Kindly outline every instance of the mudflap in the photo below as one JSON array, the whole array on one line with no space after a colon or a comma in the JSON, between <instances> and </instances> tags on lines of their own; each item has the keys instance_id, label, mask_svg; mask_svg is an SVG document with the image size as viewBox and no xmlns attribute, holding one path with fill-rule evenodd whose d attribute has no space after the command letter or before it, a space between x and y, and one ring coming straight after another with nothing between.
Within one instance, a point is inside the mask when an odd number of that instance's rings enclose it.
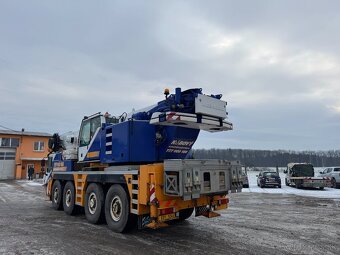
<instances>
[{"instance_id":1,"label":"mudflap","mask_svg":"<svg viewBox=\"0 0 340 255\"><path fill-rule=\"evenodd\" d=\"M196 207L195 210L195 217L202 216L204 216L208 218L211 218L220 216L220 214L213 211L212 211L210 207L206 206L202 206L200 207Z\"/></svg>"},{"instance_id":2,"label":"mudflap","mask_svg":"<svg viewBox=\"0 0 340 255\"><path fill-rule=\"evenodd\" d=\"M149 214L145 214L147 215L138 215L138 228L139 230L143 229L147 227L147 225L151 223L151 218Z\"/></svg>"}]
</instances>

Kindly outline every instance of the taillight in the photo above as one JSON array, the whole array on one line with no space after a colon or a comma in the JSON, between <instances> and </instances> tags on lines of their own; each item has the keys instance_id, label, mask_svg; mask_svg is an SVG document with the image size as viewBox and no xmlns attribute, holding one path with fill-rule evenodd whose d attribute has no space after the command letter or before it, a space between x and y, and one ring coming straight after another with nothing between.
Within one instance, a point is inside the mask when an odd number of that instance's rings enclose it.
<instances>
[{"instance_id":1,"label":"taillight","mask_svg":"<svg viewBox=\"0 0 340 255\"><path fill-rule=\"evenodd\" d=\"M173 207L169 208L159 209L159 215L162 215L171 214L175 212L175 209L176 208Z\"/></svg>"},{"instance_id":2,"label":"taillight","mask_svg":"<svg viewBox=\"0 0 340 255\"><path fill-rule=\"evenodd\" d=\"M218 205L228 204L229 202L229 198L227 197L225 198L220 198L218 201Z\"/></svg>"}]
</instances>

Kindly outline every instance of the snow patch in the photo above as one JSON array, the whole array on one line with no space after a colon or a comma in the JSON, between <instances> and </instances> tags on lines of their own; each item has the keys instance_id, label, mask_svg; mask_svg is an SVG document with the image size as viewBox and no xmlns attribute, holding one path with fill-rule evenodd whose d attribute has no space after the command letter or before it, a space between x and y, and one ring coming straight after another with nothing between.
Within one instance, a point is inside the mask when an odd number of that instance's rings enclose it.
<instances>
[{"instance_id":1,"label":"snow patch","mask_svg":"<svg viewBox=\"0 0 340 255\"><path fill-rule=\"evenodd\" d=\"M259 193L282 194L290 194L302 196L322 198L340 199L340 189L328 188L323 189L325 190L311 189L299 189L292 187L286 186L284 182L285 178L285 174L284 173L280 173L281 180L281 184L282 188L261 188L257 186L257 179L256 175L260 174L259 173L259 172L252 171L248 171L249 188L243 188L241 192Z\"/></svg>"}]
</instances>

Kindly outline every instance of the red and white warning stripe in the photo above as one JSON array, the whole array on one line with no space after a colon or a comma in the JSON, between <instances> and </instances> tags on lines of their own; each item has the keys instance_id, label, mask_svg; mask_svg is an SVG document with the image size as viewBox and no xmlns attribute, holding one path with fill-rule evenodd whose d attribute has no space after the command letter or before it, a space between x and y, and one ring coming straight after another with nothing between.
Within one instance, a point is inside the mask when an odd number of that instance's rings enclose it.
<instances>
[{"instance_id":1,"label":"red and white warning stripe","mask_svg":"<svg viewBox=\"0 0 340 255\"><path fill-rule=\"evenodd\" d=\"M180 120L180 116L178 116L176 112L171 112L167 114L166 117L167 120Z\"/></svg>"},{"instance_id":2,"label":"red and white warning stripe","mask_svg":"<svg viewBox=\"0 0 340 255\"><path fill-rule=\"evenodd\" d=\"M150 191L150 203L155 203L156 201L155 187L154 184L151 184Z\"/></svg>"}]
</instances>

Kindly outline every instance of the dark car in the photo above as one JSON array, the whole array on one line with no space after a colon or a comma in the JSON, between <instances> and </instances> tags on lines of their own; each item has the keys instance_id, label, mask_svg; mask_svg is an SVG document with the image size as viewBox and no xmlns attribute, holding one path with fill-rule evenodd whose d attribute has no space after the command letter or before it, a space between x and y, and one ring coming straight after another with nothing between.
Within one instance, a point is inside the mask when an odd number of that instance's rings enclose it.
<instances>
[{"instance_id":1,"label":"dark car","mask_svg":"<svg viewBox=\"0 0 340 255\"><path fill-rule=\"evenodd\" d=\"M281 179L278 173L277 172L261 171L257 177L257 185L261 187L261 188L268 187L268 186L281 188Z\"/></svg>"}]
</instances>

